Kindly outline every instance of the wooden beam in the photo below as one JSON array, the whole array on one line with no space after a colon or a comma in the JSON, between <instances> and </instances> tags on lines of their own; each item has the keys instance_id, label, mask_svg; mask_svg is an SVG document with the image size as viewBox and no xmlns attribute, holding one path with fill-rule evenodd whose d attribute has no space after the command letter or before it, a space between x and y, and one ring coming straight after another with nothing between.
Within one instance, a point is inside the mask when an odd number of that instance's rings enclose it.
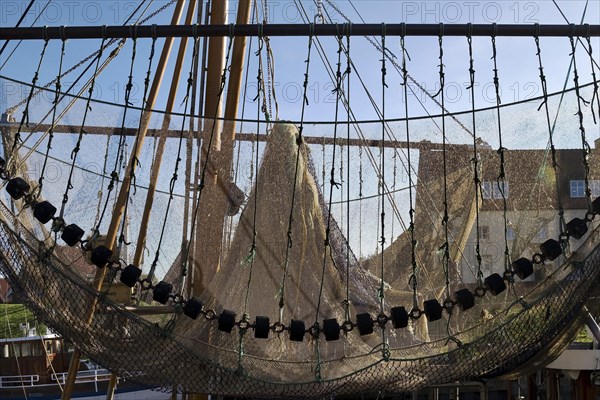
<instances>
[{"instance_id":1,"label":"wooden beam","mask_svg":"<svg viewBox=\"0 0 600 400\"><path fill-rule=\"evenodd\" d=\"M132 152L127 172L136 166L136 161L140 155L143 143L149 123L151 114L155 104L169 57L174 38L166 38L154 77L153 83L148 96L146 109L142 117L141 126L137 139L138 144L136 149ZM128 173L124 177L107 234L106 235L106 246L114 251L116 236L123 214L128 195L131 177ZM64 400L70 400L80 362L81 352L76 349L72 355L64 390L61 399ZM98 268L92 285L95 290L100 291L104 280L107 268ZM185 0L178 0L170 23L178 26L185 2ZM93 321L96 300L90 304L87 321L88 326Z\"/></svg>"}]
</instances>

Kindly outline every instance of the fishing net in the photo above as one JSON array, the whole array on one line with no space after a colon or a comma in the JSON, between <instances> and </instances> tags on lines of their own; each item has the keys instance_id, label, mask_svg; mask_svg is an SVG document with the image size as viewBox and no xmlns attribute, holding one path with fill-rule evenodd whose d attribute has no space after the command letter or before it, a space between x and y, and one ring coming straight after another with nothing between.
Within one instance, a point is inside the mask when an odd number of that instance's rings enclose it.
<instances>
[{"instance_id":1,"label":"fishing net","mask_svg":"<svg viewBox=\"0 0 600 400\"><path fill-rule=\"evenodd\" d=\"M586 122L592 120L591 110L578 108L571 90L564 105L558 95L502 107L504 132L518 132L515 126L526 126L531 135L506 134L503 147L498 141L496 108L442 116L410 119L411 141L397 139L406 132L404 119L349 123L352 132L345 139L335 138L333 124L268 122L237 134L233 162L215 187L226 201L216 206L197 194L200 181L173 180L173 163L203 164L202 142L207 140L189 129L185 115L172 113L167 127L160 127L165 115L156 112L147 121L152 133L141 149L119 256L125 265L136 249L127 243L138 233L149 187L158 184L147 238L143 246L143 269L146 274L154 254L152 287L160 280L173 284L173 297L160 315L142 315L143 306L153 302L152 290L138 288L131 301L115 304L110 293L119 283L119 271L111 269L101 292L90 288L90 249L66 248L57 236L33 218L31 210L4 194L0 209L0 269L27 305L47 324L90 358L125 379L169 391L267 398L308 398L374 392L400 393L454 381L510 376L551 361L564 349L580 328L583 303L596 314L600 264L598 220L579 182L588 182L594 199L600 194L599 143L584 149L573 127L573 115L580 112ZM68 187L71 191L64 212L65 220L107 231L109 221L101 219L102 204L112 205L116 193L107 190L112 164L121 176L128 171L121 160L136 145L132 136L125 140L128 150L115 137L90 134L122 124L135 133L141 110L132 107L126 122L123 107L91 100L93 108L85 127L87 134ZM46 158L43 151L28 153L29 142L44 143L45 127L38 126L11 157L15 173L34 183L39 177L39 166ZM68 171L75 139L68 124L77 121L88 105L79 99L67 112L55 138L60 144L52 152L58 171ZM195 209L224 210L223 229L199 222L182 236L182 229L192 218ZM41 197L60 205L68 174L47 175ZM196 320L185 314L192 279L200 273L203 289L197 296L204 309ZM537 110L541 101L557 112L554 151L550 151L545 117ZM167 137L162 171L153 178L151 171L159 137ZM586 219L582 237L564 236L564 222L577 217ZM559 256L540 255L540 245L563 233ZM534 272L519 280L513 262L523 257L534 260ZM475 306L461 308L455 300L456 291L475 293ZM256 338L257 317L269 317L267 338ZM42 116L57 105L41 101L30 117ZM4 133L5 143L13 144L17 123L8 123ZM439 319L423 303L433 300L442 305ZM304 323L299 339L292 340L292 320ZM497 273L504 290L482 280ZM399 306L407 312L406 323L396 325ZM581 97L592 98L593 86L581 86ZM472 119L478 124L477 136L466 129ZM193 146L180 155L180 138ZM358 315L368 316L367 331L358 322ZM332 337L326 326L335 319ZM443 119L448 126L441 133L438 128ZM381 139L382 122L387 138Z\"/></svg>"}]
</instances>

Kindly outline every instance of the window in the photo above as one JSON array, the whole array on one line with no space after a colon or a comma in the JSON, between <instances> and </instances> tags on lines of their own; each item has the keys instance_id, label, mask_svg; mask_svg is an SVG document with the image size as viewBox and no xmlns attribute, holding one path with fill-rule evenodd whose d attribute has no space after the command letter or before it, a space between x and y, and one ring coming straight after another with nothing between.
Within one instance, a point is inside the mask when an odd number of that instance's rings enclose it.
<instances>
[{"instance_id":1,"label":"window","mask_svg":"<svg viewBox=\"0 0 600 400\"><path fill-rule=\"evenodd\" d=\"M482 183L482 190L484 199L501 199L509 197L509 186L508 182L503 182L500 186L498 182L487 181Z\"/></svg>"},{"instance_id":2,"label":"window","mask_svg":"<svg viewBox=\"0 0 600 400\"><path fill-rule=\"evenodd\" d=\"M487 240L489 240L489 226L480 226L479 231L479 235L480 239Z\"/></svg>"},{"instance_id":3,"label":"window","mask_svg":"<svg viewBox=\"0 0 600 400\"><path fill-rule=\"evenodd\" d=\"M586 197L585 192L585 180L570 180L570 198L582 198ZM596 197L600 196L600 180L589 180L589 187L592 193L592 197Z\"/></svg>"}]
</instances>

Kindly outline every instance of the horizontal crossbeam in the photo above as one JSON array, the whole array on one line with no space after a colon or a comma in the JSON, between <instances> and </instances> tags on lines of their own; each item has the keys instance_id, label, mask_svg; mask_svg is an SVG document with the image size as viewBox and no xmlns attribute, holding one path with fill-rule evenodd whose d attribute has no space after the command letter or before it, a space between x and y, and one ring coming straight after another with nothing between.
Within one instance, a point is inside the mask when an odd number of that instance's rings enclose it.
<instances>
[{"instance_id":1,"label":"horizontal crossbeam","mask_svg":"<svg viewBox=\"0 0 600 400\"><path fill-rule=\"evenodd\" d=\"M397 141L387 140L383 142L379 139L354 139L336 138L336 145L349 146L396 148L408 148L408 143L404 141ZM112 135L117 136L121 134L121 128L113 127L91 126L86 126L84 129L86 134L99 135ZM158 137L179 138L182 130L167 130L149 129L147 133L147 137ZM304 143L315 145L333 145L333 138L324 136L311 136L303 135ZM263 142L268 141L268 136L262 132L257 137L255 133L247 132L246 133L236 133L236 140L253 142L257 140ZM411 149L428 150L442 149L442 144L428 141L410 142ZM80 126L68 125L55 125L53 131L54 133L75 134L79 134L80 130ZM30 131L34 127L36 132L41 132L48 131L52 125L44 124L30 124L29 128L24 126L21 131ZM0 122L0 129L16 130L18 127L18 123L12 123ZM134 128L125 128L122 133L126 136L135 136L138 130ZM473 146L464 144L446 144L446 147L451 149L456 147L463 148ZM184 130L184 138L188 138L189 132ZM194 137L198 134L194 132Z\"/></svg>"},{"instance_id":2,"label":"horizontal crossbeam","mask_svg":"<svg viewBox=\"0 0 600 400\"><path fill-rule=\"evenodd\" d=\"M170 37L256 36L308 36L312 34L316 36L335 36L339 35L366 36L386 35L391 36L506 36L575 37L600 36L600 25L585 25L565 24L561 25L535 24L401 24L294 24L198 25L91 26L27 27L0 27L0 40L57 39L131 38Z\"/></svg>"}]
</instances>

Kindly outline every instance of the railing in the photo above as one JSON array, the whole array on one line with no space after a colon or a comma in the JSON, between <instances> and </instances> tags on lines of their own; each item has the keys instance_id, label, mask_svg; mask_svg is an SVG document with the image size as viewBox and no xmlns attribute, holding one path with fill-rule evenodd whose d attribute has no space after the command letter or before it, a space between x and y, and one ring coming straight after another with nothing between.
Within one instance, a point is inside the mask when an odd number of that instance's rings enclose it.
<instances>
[{"instance_id":1,"label":"railing","mask_svg":"<svg viewBox=\"0 0 600 400\"><path fill-rule=\"evenodd\" d=\"M82 371L78 372L76 378L75 383L83 383L94 382L96 393L98 390L98 385L97 385L99 381L106 381L110 379L111 374L108 370L104 369L97 369L93 370ZM51 376L51 380L56 382L62 385L65 384L68 372L53 374Z\"/></svg>"},{"instance_id":2,"label":"railing","mask_svg":"<svg viewBox=\"0 0 600 400\"><path fill-rule=\"evenodd\" d=\"M29 387L34 386L36 382L39 382L39 375L21 375L17 376L0 376L0 389L2 388L25 387Z\"/></svg>"}]
</instances>

